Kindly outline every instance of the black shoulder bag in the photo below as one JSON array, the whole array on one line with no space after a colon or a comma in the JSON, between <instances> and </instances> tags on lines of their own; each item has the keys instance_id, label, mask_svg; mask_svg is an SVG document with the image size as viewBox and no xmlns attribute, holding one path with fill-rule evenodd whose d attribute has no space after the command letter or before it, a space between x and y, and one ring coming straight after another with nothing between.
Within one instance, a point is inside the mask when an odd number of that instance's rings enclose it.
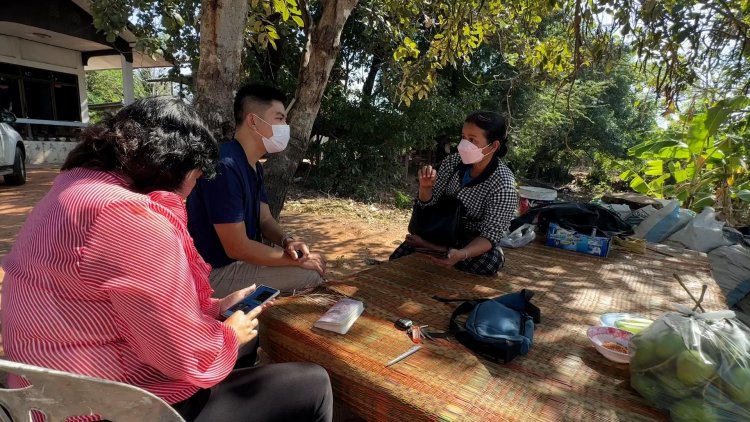
<instances>
[{"instance_id":1,"label":"black shoulder bag","mask_svg":"<svg viewBox=\"0 0 750 422\"><path fill-rule=\"evenodd\" d=\"M462 221L465 217L465 209L458 197L444 194L435 204L428 206L421 206L415 202L408 228L409 233L419 236L429 242L444 246L450 247L456 245L462 237ZM446 190L451 180L461 167L460 163L449 178L446 184Z\"/></svg>"}]
</instances>

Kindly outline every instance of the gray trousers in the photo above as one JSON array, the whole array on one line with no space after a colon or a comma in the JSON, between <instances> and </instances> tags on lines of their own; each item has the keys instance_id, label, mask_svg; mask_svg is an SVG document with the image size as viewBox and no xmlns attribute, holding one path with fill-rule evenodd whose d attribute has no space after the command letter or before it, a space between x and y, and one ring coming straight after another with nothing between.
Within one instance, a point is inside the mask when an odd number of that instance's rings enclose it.
<instances>
[{"instance_id":1,"label":"gray trousers","mask_svg":"<svg viewBox=\"0 0 750 422\"><path fill-rule=\"evenodd\" d=\"M279 290L285 294L318 286L325 281L318 272L294 266L276 267L261 266L247 263L240 261L236 261L226 266L213 269L209 276L211 285L215 292L214 297L221 298L236 291L254 284L258 285L262 284Z\"/></svg>"}]
</instances>

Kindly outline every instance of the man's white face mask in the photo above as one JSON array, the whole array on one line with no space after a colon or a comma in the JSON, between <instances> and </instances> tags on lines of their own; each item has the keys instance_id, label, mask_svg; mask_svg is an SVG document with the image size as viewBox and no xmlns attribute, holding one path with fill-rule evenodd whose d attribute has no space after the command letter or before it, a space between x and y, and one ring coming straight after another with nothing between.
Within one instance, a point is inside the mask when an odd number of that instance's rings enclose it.
<instances>
[{"instance_id":1,"label":"man's white face mask","mask_svg":"<svg viewBox=\"0 0 750 422\"><path fill-rule=\"evenodd\" d=\"M273 134L269 139L261 134L262 140L267 153L277 153L282 151L287 147L290 136L290 127L286 124L282 124L272 125L255 114L255 117L272 127ZM260 134L255 128L256 133Z\"/></svg>"}]
</instances>

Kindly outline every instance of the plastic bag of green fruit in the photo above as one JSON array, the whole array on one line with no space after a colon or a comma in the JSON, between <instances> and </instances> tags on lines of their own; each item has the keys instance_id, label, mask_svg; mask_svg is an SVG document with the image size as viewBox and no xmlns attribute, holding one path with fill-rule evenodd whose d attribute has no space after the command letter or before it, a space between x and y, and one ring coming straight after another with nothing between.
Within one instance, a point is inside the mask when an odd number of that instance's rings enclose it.
<instances>
[{"instance_id":1,"label":"plastic bag of green fruit","mask_svg":"<svg viewBox=\"0 0 750 422\"><path fill-rule=\"evenodd\" d=\"M667 313L647 328L631 338L629 346L631 386L654 406L669 411L672 421L750 421L750 329L736 318L733 311L697 313L678 305L678 312Z\"/></svg>"}]
</instances>

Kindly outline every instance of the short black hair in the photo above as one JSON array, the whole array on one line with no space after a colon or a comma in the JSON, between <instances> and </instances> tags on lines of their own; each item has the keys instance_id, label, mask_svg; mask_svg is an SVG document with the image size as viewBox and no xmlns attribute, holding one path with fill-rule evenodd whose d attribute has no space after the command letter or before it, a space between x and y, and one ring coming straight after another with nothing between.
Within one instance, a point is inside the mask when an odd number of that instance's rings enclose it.
<instances>
[{"instance_id":1,"label":"short black hair","mask_svg":"<svg viewBox=\"0 0 750 422\"><path fill-rule=\"evenodd\" d=\"M489 144L495 141L500 141L500 146L495 153L496 158L502 158L508 153L508 139L507 135L508 129L507 119L500 113L489 111L476 111L468 115L464 123L473 123L484 131Z\"/></svg>"},{"instance_id":2,"label":"short black hair","mask_svg":"<svg viewBox=\"0 0 750 422\"><path fill-rule=\"evenodd\" d=\"M209 178L215 174L215 166L219 156L217 143L210 130L193 108L180 99L163 96L141 99L121 109L118 113L99 124L89 127L82 133L79 144L71 151L61 169L87 168L104 171L117 171L132 180L131 189L145 194L157 190L175 191L181 186L188 172L198 168Z\"/></svg>"},{"instance_id":3,"label":"short black hair","mask_svg":"<svg viewBox=\"0 0 750 422\"><path fill-rule=\"evenodd\" d=\"M244 119L245 104L249 101L264 103L270 106L272 101L278 101L285 105L287 97L278 89L272 86L258 83L253 83L241 87L235 96L233 107L236 125L240 125Z\"/></svg>"}]
</instances>

